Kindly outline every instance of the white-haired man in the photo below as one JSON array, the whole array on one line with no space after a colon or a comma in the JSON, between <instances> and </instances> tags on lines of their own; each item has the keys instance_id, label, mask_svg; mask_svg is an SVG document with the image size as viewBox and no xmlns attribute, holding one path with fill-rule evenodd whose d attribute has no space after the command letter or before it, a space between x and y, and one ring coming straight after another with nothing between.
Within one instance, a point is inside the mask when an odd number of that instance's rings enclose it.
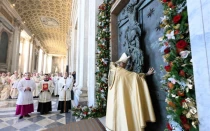
<instances>
[{"instance_id":1,"label":"white-haired man","mask_svg":"<svg viewBox=\"0 0 210 131\"><path fill-rule=\"evenodd\" d=\"M17 71L15 71L13 75L12 75L10 79L11 79L11 84L10 82L12 89L11 87L10 95L12 99L19 97L18 96L18 88L17 90L18 83L20 80L21 79L20 76L19 76Z\"/></svg>"},{"instance_id":2,"label":"white-haired man","mask_svg":"<svg viewBox=\"0 0 210 131\"><path fill-rule=\"evenodd\" d=\"M1 78L3 84L2 88L3 87L1 90L0 97L1 100L5 100L9 98L10 94L11 87L10 86L10 77L6 76L11 74L9 73L7 73L7 75L4 73L2 73L2 77Z\"/></svg>"},{"instance_id":3,"label":"white-haired man","mask_svg":"<svg viewBox=\"0 0 210 131\"><path fill-rule=\"evenodd\" d=\"M35 82L36 86L33 92L33 96L34 98L38 98L40 92L39 89L40 83L42 80L41 75L40 77L39 73L36 73L36 75L37 76L33 77L33 79Z\"/></svg>"}]
</instances>

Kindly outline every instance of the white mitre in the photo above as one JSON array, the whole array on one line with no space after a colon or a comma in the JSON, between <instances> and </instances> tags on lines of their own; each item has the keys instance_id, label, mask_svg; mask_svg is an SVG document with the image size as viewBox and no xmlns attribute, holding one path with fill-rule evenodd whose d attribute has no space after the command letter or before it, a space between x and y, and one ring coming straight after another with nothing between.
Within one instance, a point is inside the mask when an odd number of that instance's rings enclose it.
<instances>
[{"instance_id":1,"label":"white mitre","mask_svg":"<svg viewBox=\"0 0 210 131\"><path fill-rule=\"evenodd\" d=\"M124 53L123 53L118 61L114 62L117 64L121 63L119 62L127 63L127 62L130 57L131 56L128 56Z\"/></svg>"}]
</instances>

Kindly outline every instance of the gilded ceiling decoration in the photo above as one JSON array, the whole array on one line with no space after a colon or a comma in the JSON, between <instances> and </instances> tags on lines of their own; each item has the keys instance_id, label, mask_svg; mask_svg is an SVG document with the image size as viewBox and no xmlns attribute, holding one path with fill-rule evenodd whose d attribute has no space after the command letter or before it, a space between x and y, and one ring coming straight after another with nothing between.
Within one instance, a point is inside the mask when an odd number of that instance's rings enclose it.
<instances>
[{"instance_id":1,"label":"gilded ceiling decoration","mask_svg":"<svg viewBox=\"0 0 210 131\"><path fill-rule=\"evenodd\" d=\"M26 25L34 35L38 38L45 49L47 49L48 53L53 54L66 54L67 46L66 47L67 34L69 29L71 25L70 23L71 5L71 0L10 0L11 4L15 4L14 8L16 9L19 14Z\"/></svg>"}]
</instances>

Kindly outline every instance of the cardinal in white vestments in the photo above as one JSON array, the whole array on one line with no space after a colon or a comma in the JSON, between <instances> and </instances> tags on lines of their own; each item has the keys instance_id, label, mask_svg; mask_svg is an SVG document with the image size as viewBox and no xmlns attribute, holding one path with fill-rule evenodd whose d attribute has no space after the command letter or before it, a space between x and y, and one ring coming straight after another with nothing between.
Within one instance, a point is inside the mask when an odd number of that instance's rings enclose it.
<instances>
[{"instance_id":1,"label":"cardinal in white vestments","mask_svg":"<svg viewBox=\"0 0 210 131\"><path fill-rule=\"evenodd\" d=\"M68 74L66 71L64 77L62 77L59 81L59 90L60 92L59 97L58 110L60 110L60 113L67 112L68 112L69 109L71 109L71 90L73 86L73 82L74 82L73 78L69 78L68 75Z\"/></svg>"},{"instance_id":2,"label":"cardinal in white vestments","mask_svg":"<svg viewBox=\"0 0 210 131\"><path fill-rule=\"evenodd\" d=\"M11 77L11 85L12 87L10 93L11 98L13 99L18 97L18 88L17 90L18 83L20 80L21 79L19 75L18 77L18 73L16 70L13 75Z\"/></svg>"},{"instance_id":3,"label":"cardinal in white vestments","mask_svg":"<svg viewBox=\"0 0 210 131\"><path fill-rule=\"evenodd\" d=\"M34 111L33 99L33 97L32 93L35 87L36 86L34 81L31 79L30 78L30 73L25 73L25 79L21 79L19 82L17 87L19 92L18 98L16 104L17 104L16 109L16 115L20 115L19 119L21 119L24 117L22 116L29 117L31 116L28 114Z\"/></svg>"},{"instance_id":4,"label":"cardinal in white vestments","mask_svg":"<svg viewBox=\"0 0 210 131\"><path fill-rule=\"evenodd\" d=\"M38 74L37 72L35 77L33 77L33 79L35 82L36 86L33 92L33 96L34 98L38 98L40 92L39 87L40 89L39 85L40 87L40 82L43 80L41 76L40 77L39 72Z\"/></svg>"},{"instance_id":5,"label":"cardinal in white vestments","mask_svg":"<svg viewBox=\"0 0 210 131\"><path fill-rule=\"evenodd\" d=\"M7 73L8 75L7 77L5 73L2 73L2 75L1 80L3 85L2 86L1 92L0 95L0 100L5 100L9 98L10 94L11 87L10 86L10 78L9 73Z\"/></svg>"},{"instance_id":6,"label":"cardinal in white vestments","mask_svg":"<svg viewBox=\"0 0 210 131\"><path fill-rule=\"evenodd\" d=\"M53 88L54 86L52 81L50 79L49 81L48 74L45 74L44 77L44 81L43 79L40 83L39 90L40 90L39 99L37 112L40 112L42 114L46 114L50 111L52 111L51 97L53 92Z\"/></svg>"},{"instance_id":7,"label":"cardinal in white vestments","mask_svg":"<svg viewBox=\"0 0 210 131\"><path fill-rule=\"evenodd\" d=\"M59 91L58 87L59 88L58 84L59 80L59 77L57 73L56 72L54 78L53 76L54 89L54 94L57 98L59 96L59 92L57 91Z\"/></svg>"}]
</instances>

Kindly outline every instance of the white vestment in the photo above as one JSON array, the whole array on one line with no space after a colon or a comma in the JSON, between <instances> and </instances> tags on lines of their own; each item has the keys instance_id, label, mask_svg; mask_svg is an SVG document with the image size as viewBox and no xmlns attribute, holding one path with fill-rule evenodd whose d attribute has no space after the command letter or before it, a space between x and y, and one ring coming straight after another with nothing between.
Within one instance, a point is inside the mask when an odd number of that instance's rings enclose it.
<instances>
[{"instance_id":1,"label":"white vestment","mask_svg":"<svg viewBox=\"0 0 210 131\"><path fill-rule=\"evenodd\" d=\"M54 78L53 76L54 89L54 95L59 95L59 85L58 85L60 77L56 76Z\"/></svg>"},{"instance_id":2,"label":"white vestment","mask_svg":"<svg viewBox=\"0 0 210 131\"><path fill-rule=\"evenodd\" d=\"M33 96L38 96L40 92L39 90L40 82L40 81L44 80L39 76L40 77L35 76L37 77L33 77L33 79L35 82L36 86L33 92Z\"/></svg>"},{"instance_id":3,"label":"white vestment","mask_svg":"<svg viewBox=\"0 0 210 131\"><path fill-rule=\"evenodd\" d=\"M40 83L39 90L40 91L39 98L39 102L44 103L52 101L51 100L51 96L53 92L54 87L53 89L54 86L52 81L51 80L47 81L42 80ZM43 87L46 83L48 86L48 90L42 91Z\"/></svg>"},{"instance_id":4,"label":"white vestment","mask_svg":"<svg viewBox=\"0 0 210 131\"><path fill-rule=\"evenodd\" d=\"M17 87L20 80L20 79L21 78L17 77L18 78L15 77L11 78L12 87L10 93L11 98L17 98L18 96L18 91Z\"/></svg>"},{"instance_id":5,"label":"white vestment","mask_svg":"<svg viewBox=\"0 0 210 131\"><path fill-rule=\"evenodd\" d=\"M32 104L33 102L33 98L32 93L36 86L34 81L30 79L31 80L21 79L18 84L18 88L17 86L19 93L18 98L16 104L19 105L25 105ZM27 91L25 90L28 86L31 90L32 91Z\"/></svg>"},{"instance_id":6,"label":"white vestment","mask_svg":"<svg viewBox=\"0 0 210 131\"><path fill-rule=\"evenodd\" d=\"M10 83L10 81L9 77L1 77L2 83L3 83L0 94L0 98L1 100L5 100L9 98L11 87L9 83Z\"/></svg>"},{"instance_id":7,"label":"white vestment","mask_svg":"<svg viewBox=\"0 0 210 131\"><path fill-rule=\"evenodd\" d=\"M71 78L67 77L65 80L63 76L59 81L59 90L60 92L59 97L59 101L67 101L71 100L71 91L73 84L73 80L74 82L73 77ZM65 98L66 96L66 100Z\"/></svg>"}]
</instances>

